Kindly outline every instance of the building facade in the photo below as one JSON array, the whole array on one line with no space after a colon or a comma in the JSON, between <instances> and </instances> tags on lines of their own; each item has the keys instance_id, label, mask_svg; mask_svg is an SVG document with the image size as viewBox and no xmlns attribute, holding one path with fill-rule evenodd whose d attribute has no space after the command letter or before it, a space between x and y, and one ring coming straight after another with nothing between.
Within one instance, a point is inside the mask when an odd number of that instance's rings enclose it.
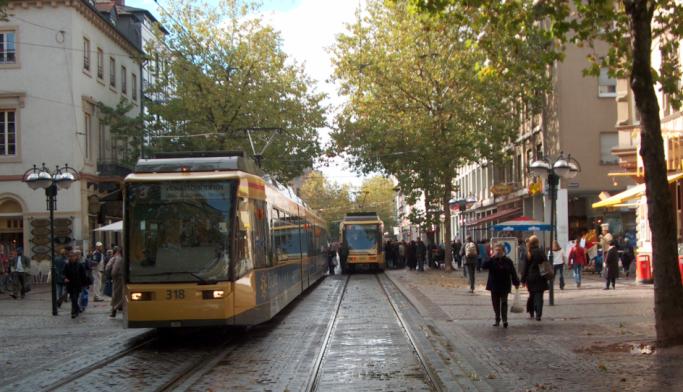
<instances>
[{"instance_id":1,"label":"building facade","mask_svg":"<svg viewBox=\"0 0 683 392\"><path fill-rule=\"evenodd\" d=\"M21 246L36 263L34 274L46 274L50 247L45 196L42 190L32 191L22 180L22 175L35 164L40 166L43 162L51 168L68 164L81 173L81 179L68 189L58 192L55 231L59 244L75 244L86 248L91 246L95 235L93 231L98 225L107 223L105 214L120 215L120 211L103 211L101 199L111 191L105 184L117 183L122 176L101 171L103 162L116 162L122 153L114 143L98 107L98 102L113 108L122 100L132 103L131 116L139 115L142 99L140 66L143 52L95 7L95 3L87 0L56 0L51 2L31 1L9 1L10 21L0 22L0 89L0 140L0 242L4 251Z\"/></svg>"},{"instance_id":2,"label":"building facade","mask_svg":"<svg viewBox=\"0 0 683 392\"><path fill-rule=\"evenodd\" d=\"M607 176L617 168L618 159L611 150L618 145L619 135L614 129L616 118L616 80L609 77L605 70L599 77L583 77L582 70L588 66L586 58L587 50L569 46L563 62L556 64L553 71L554 90L548 103L546 112L527 121L506 151L507 160L502 162L485 162L460 168L456 182L457 194L451 207L453 214L450 224L455 237L463 238L470 234L476 239L491 238L491 226L503 221L523 216L550 223L550 200L547 189L547 178L533 177L529 172L529 165L535 160L545 157L555 159L562 153L569 154L579 162L582 171L572 180L561 180L558 191L556 217L557 237L563 247L570 240L608 220L614 233L634 229L635 223L634 215L628 211L611 211L609 215L591 208L591 204L598 200L601 192L620 192L633 182L627 177L615 178Z\"/></svg>"}]
</instances>

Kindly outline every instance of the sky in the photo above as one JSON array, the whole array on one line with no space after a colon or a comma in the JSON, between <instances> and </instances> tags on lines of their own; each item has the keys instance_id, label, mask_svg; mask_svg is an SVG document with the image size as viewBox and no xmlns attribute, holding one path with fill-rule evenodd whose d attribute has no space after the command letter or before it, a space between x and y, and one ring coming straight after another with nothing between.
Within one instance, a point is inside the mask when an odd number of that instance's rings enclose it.
<instances>
[{"instance_id":1,"label":"sky","mask_svg":"<svg viewBox=\"0 0 683 392\"><path fill-rule=\"evenodd\" d=\"M264 17L275 29L280 31L283 39L283 48L288 55L304 65L308 75L317 81L316 90L328 94L325 104L334 107L338 106L344 101L337 94L337 88L327 81L332 73L332 66L327 48L334 45L336 35L345 31L344 24L355 22L355 10L366 0L262 0L261 11ZM318 168L331 180L338 183L348 183L358 187L364 178L351 170L341 159L337 158L326 167ZM126 0L127 5L146 9L159 16L161 12L153 0ZM322 128L319 132L322 141L327 143L329 130ZM173 0L159 0L159 4L163 7ZM207 0L211 4L217 4L218 0Z\"/></svg>"}]
</instances>

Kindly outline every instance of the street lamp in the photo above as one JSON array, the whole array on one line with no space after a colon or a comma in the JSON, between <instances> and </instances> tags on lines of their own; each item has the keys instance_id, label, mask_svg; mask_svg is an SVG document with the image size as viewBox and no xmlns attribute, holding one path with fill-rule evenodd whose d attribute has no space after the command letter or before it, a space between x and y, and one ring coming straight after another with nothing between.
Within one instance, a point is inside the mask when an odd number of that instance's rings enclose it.
<instances>
[{"instance_id":1,"label":"street lamp","mask_svg":"<svg viewBox=\"0 0 683 392\"><path fill-rule=\"evenodd\" d=\"M551 162L548 158L541 158L530 163L529 170L531 174L540 177L547 176L548 189L551 202L550 223L551 227L550 236L550 245L549 262L553 266L553 258L552 245L553 241L556 236L556 213L557 191L560 179L570 179L576 177L581 170L579 162L570 155L564 156L562 151L555 161ZM549 304L554 306L554 278L549 289Z\"/></svg>"},{"instance_id":2,"label":"street lamp","mask_svg":"<svg viewBox=\"0 0 683 392\"><path fill-rule=\"evenodd\" d=\"M74 169L70 167L66 164L62 167L56 166L55 171L50 171L43 162L41 168L33 164L33 168L25 172L22 179L31 189L36 190L40 188L44 189L46 197L47 207L50 213L49 217L50 223L51 263L51 286L52 314L56 316L58 313L57 309L56 286L55 248L54 225L54 212L56 209L56 197L59 189L65 190L69 188L71 184L79 179L79 173Z\"/></svg>"}]
</instances>

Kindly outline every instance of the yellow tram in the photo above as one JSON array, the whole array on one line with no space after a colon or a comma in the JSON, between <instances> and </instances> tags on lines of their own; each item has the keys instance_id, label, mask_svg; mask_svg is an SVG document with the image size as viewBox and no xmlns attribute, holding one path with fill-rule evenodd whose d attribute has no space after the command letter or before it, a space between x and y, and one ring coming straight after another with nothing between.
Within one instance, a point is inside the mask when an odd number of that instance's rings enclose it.
<instances>
[{"instance_id":1,"label":"yellow tram","mask_svg":"<svg viewBox=\"0 0 683 392\"><path fill-rule=\"evenodd\" d=\"M340 224L340 228L342 243L342 253L347 253L345 269L352 270L361 265L374 269L384 270L385 266L385 260L383 250L383 222L375 212L356 212L354 213L347 213Z\"/></svg>"},{"instance_id":2,"label":"yellow tram","mask_svg":"<svg viewBox=\"0 0 683 392\"><path fill-rule=\"evenodd\" d=\"M179 327L225 325L254 325L270 319L306 289L324 276L327 266L323 250L327 244L326 224L299 200L291 190L276 183L263 174L252 161L241 156L205 156L175 157L139 160L133 173L126 177L124 203L124 255L126 266L126 295L124 318L126 327Z\"/></svg>"}]
</instances>

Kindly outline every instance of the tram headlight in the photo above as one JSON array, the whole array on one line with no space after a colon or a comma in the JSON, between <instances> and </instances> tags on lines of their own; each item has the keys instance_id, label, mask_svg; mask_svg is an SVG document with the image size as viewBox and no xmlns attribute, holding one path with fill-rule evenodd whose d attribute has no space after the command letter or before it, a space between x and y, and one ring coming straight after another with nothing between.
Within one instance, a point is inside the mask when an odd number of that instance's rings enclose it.
<instances>
[{"instance_id":1,"label":"tram headlight","mask_svg":"<svg viewBox=\"0 0 683 392\"><path fill-rule=\"evenodd\" d=\"M219 299L224 297L224 291L222 290L214 290L213 293L213 298L215 299Z\"/></svg>"},{"instance_id":2,"label":"tram headlight","mask_svg":"<svg viewBox=\"0 0 683 392\"><path fill-rule=\"evenodd\" d=\"M132 293L131 294L131 299L134 301L138 301L142 300L143 296L143 293L139 292L134 292Z\"/></svg>"}]
</instances>

